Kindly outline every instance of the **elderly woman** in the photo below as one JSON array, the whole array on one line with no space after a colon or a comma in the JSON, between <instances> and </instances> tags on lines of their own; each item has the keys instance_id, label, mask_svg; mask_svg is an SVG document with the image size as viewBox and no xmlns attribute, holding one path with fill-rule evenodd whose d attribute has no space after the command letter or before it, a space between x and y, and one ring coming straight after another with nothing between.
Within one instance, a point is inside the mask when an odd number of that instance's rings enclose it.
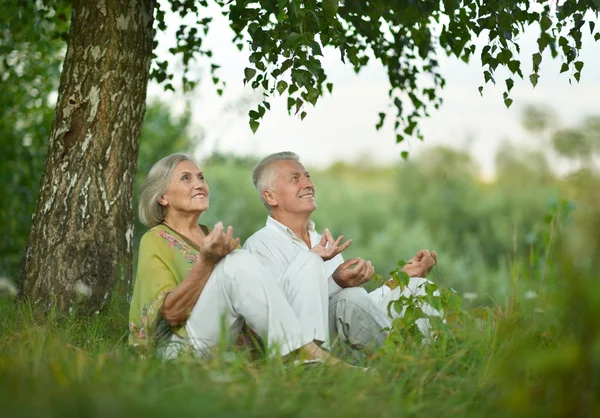
<instances>
[{"instance_id":1,"label":"elderly woman","mask_svg":"<svg viewBox=\"0 0 600 418\"><path fill-rule=\"evenodd\" d=\"M150 227L141 240L137 273L130 310L130 344L141 346L156 346L163 358L171 358L177 355L183 347L188 347L198 354L206 353L218 343L224 326L230 339L236 339L244 321L271 346L278 347L282 356L296 351L306 360L333 359L313 342L313 336L303 328L282 291L261 264L247 251L238 249L239 239L233 239L233 229L217 223L212 231L198 223L198 218L209 206L209 188L203 173L185 154L173 154L157 162L149 173L140 193L139 216L144 224Z\"/></svg>"}]
</instances>

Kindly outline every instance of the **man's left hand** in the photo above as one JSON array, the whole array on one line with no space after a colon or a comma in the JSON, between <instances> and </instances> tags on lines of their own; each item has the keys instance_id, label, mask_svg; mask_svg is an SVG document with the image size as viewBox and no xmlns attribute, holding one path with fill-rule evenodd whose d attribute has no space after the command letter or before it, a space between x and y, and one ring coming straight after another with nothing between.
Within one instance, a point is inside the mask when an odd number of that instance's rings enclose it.
<instances>
[{"instance_id":1,"label":"man's left hand","mask_svg":"<svg viewBox=\"0 0 600 418\"><path fill-rule=\"evenodd\" d=\"M437 255L435 251L430 252L425 249L419 251L415 257L411 258L408 262L402 269L403 271L407 273L409 277L426 277L430 272L437 262Z\"/></svg>"}]
</instances>

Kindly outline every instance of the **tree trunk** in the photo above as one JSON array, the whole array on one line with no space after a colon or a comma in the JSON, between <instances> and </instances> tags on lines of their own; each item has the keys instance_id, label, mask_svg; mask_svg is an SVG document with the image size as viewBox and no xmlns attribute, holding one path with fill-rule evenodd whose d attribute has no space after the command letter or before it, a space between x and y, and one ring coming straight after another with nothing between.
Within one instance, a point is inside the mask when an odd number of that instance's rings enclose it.
<instances>
[{"instance_id":1,"label":"tree trunk","mask_svg":"<svg viewBox=\"0 0 600 418\"><path fill-rule=\"evenodd\" d=\"M87 308L100 309L109 297L118 279L129 283L132 275L133 219L132 197L134 176L136 172L140 133L145 111L145 101L153 44L153 14L156 0L73 0L72 17L66 56L61 77L58 98L40 190L35 210L20 284L23 296L45 307L56 301L62 310L72 306L80 293L91 293L87 299Z\"/></svg>"}]
</instances>

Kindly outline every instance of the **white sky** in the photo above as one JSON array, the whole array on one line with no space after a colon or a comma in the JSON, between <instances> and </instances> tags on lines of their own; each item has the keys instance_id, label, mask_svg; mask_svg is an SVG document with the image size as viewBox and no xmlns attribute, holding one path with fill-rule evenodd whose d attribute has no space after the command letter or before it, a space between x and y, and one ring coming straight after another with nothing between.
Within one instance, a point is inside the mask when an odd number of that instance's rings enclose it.
<instances>
[{"instance_id":1,"label":"white sky","mask_svg":"<svg viewBox=\"0 0 600 418\"><path fill-rule=\"evenodd\" d=\"M373 60L359 75L339 60L339 51L324 50L323 66L334 87L333 94L320 99L315 108L308 104L308 115L303 122L296 116L288 116L285 99L270 100L272 110L266 113L256 134L249 129L247 112L254 106L238 103L260 96L242 82L244 68L248 65L246 49L240 53L231 41L233 34L225 18L213 8L214 21L204 45L212 49L215 62L221 65L217 75L228 83L222 98L218 96L207 72L200 86L191 94L165 92L154 84L150 86L149 95L171 103L175 112L180 111L186 98L192 102L194 131L205 133L197 154L200 158L215 150L242 155L254 154L260 156L283 150L296 151L307 165L325 166L336 160L381 162L387 163L399 160L401 150L417 153L426 147L444 144L468 149L479 160L486 176L492 173L495 152L501 141L508 138L514 143L526 147L535 146L520 127L520 111L525 104L538 103L553 107L563 125L576 124L586 115L600 114L600 42L594 42L586 24L581 60L585 63L580 83L570 85L566 74L559 74L560 62L545 54L537 87L533 89L528 79L531 68L531 54L537 51L536 36L537 28L530 29L525 35L521 44L521 60L525 80L516 79L512 94L514 102L510 109L505 108L502 98L504 83L507 73L497 72L498 89L486 84L482 98L477 89L484 81L479 57L482 41L473 61L468 65L457 59L440 56L441 70L448 83L442 93L444 105L420 123L426 141L413 140L397 145L393 131L393 119L389 113L386 125L378 132L374 126L378 119L377 113L389 109L388 80L384 68ZM175 36L159 37L159 57L171 46ZM169 17L169 31L174 32L178 26L177 18ZM208 67L207 62L200 62L198 72Z\"/></svg>"}]
</instances>

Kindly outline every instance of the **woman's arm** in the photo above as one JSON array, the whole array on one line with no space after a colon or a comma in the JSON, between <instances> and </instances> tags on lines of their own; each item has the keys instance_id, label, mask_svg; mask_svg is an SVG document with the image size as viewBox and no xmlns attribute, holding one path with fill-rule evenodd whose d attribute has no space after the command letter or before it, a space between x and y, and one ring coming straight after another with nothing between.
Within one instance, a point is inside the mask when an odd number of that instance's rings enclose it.
<instances>
[{"instance_id":1,"label":"woman's arm","mask_svg":"<svg viewBox=\"0 0 600 418\"><path fill-rule=\"evenodd\" d=\"M171 326L177 326L187 319L190 313L197 301L213 270L216 263L213 259L206 259L201 255L200 259L195 264L186 278L172 291L165 297L162 310L162 314Z\"/></svg>"},{"instance_id":2,"label":"woman's arm","mask_svg":"<svg viewBox=\"0 0 600 418\"><path fill-rule=\"evenodd\" d=\"M230 225L225 234L222 222L219 222L211 232L205 237L203 245L201 246L200 257L190 271L188 275L178 286L165 297L162 309L162 314L171 326L177 326L187 319L196 303L214 268L218 261L239 246L239 238L233 239L233 229Z\"/></svg>"}]
</instances>

